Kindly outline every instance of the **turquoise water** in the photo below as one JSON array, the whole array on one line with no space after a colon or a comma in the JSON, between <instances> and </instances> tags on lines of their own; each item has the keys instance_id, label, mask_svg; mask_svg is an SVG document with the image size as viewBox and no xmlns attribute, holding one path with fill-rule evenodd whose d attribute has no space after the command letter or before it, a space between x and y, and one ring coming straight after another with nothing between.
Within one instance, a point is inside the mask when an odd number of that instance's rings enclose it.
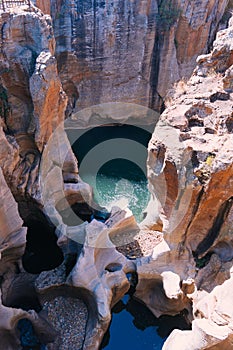
<instances>
[{"instance_id":1,"label":"turquoise water","mask_svg":"<svg viewBox=\"0 0 233 350\"><path fill-rule=\"evenodd\" d=\"M110 210L112 205L122 203L128 206L135 216L138 222L142 221L143 217L143 211L147 206L149 198L149 193L147 187L147 180L140 168L139 168L133 163L123 159L116 159L107 163L98 171L97 175L93 174L80 172L82 179L93 187L94 191L94 200L101 205L106 207Z\"/></svg>"},{"instance_id":2,"label":"turquoise water","mask_svg":"<svg viewBox=\"0 0 233 350\"><path fill-rule=\"evenodd\" d=\"M143 211L147 206L149 199L149 193L147 187L146 169L147 151L148 143L152 134L143 128L130 125L122 125L120 126L108 126L98 127L88 130L79 137L77 130L68 130L67 133L78 161L80 175L82 179L93 187L95 201L101 205L109 208L120 201L128 205L139 223L143 218Z\"/></svg>"},{"instance_id":3,"label":"turquoise water","mask_svg":"<svg viewBox=\"0 0 233 350\"><path fill-rule=\"evenodd\" d=\"M78 139L75 129L67 133L79 163L79 169L81 178L93 187L95 201L109 209L116 203L127 204L139 223L143 218L143 211L147 206L149 199L149 193L147 187L146 169L147 147L151 134L133 126L126 125L118 127L114 126L101 127L89 130ZM153 315L147 307L133 299L128 293L121 301L116 304L112 310L112 320L109 329L105 335L100 349L109 350L161 350L166 338L175 327L182 329L187 329L187 325L182 317L172 317L164 316L158 319ZM134 141L140 144L142 151L138 149L134 143L132 149L130 149L130 142L126 142L125 149L118 155L116 151L118 146L125 141ZM100 162L100 166L95 162L96 158L101 159L105 159L105 153L109 153L110 157L106 157L107 161ZM115 146L109 143L104 143L110 140L116 140ZM89 166L83 166L85 159L89 159L86 162ZM97 152L91 153L94 149ZM111 160L111 151L113 155ZM104 146L99 148L98 145Z\"/></svg>"}]
</instances>

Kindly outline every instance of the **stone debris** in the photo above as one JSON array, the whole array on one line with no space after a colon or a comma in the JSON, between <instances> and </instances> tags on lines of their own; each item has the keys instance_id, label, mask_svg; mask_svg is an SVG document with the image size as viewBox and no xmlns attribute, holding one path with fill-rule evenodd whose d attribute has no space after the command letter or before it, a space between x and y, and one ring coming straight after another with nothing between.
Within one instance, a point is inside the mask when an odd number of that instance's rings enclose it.
<instances>
[{"instance_id":1,"label":"stone debris","mask_svg":"<svg viewBox=\"0 0 233 350\"><path fill-rule=\"evenodd\" d=\"M140 258L144 256L151 256L154 248L160 243L161 243L163 239L163 235L161 232L150 230L139 230L141 231L132 237L132 241L128 244L117 247L117 250L128 258L133 259Z\"/></svg>"},{"instance_id":2,"label":"stone debris","mask_svg":"<svg viewBox=\"0 0 233 350\"><path fill-rule=\"evenodd\" d=\"M85 329L87 321L88 316L87 307L82 300L69 297L60 296L50 301L46 301L43 306L43 310L47 312L48 319L56 330L58 335L54 343L48 345L48 350L81 350L83 344L85 333Z\"/></svg>"}]
</instances>

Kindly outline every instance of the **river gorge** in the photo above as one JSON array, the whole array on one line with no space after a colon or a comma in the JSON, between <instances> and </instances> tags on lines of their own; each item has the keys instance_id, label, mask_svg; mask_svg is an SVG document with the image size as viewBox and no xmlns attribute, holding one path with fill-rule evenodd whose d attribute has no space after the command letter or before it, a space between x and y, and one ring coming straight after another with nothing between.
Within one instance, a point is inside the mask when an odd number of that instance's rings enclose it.
<instances>
[{"instance_id":1,"label":"river gorge","mask_svg":"<svg viewBox=\"0 0 233 350\"><path fill-rule=\"evenodd\" d=\"M0 1L1 48L0 57L0 350L113 350L117 349L172 350L233 350L233 310L232 306L233 268L233 242L232 235L233 207L233 4L232 0L48 0L18 1Z\"/></svg>"}]
</instances>

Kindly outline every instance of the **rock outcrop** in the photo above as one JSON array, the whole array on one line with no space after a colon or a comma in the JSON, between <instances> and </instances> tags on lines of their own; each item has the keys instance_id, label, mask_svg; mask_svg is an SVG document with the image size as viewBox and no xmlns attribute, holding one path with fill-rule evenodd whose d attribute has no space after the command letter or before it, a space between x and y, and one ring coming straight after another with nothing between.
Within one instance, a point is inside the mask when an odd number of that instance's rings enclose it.
<instances>
[{"instance_id":1,"label":"rock outcrop","mask_svg":"<svg viewBox=\"0 0 233 350\"><path fill-rule=\"evenodd\" d=\"M0 167L0 272L1 276L0 303L0 324L1 348L12 350L21 348L17 330L17 325L20 319L27 319L31 321L38 335L40 334L44 334L43 341L49 342L53 339L52 335L53 331L48 323L39 317L34 310L25 311L22 308L10 307L6 301L9 295L9 287L14 280L21 268L21 258L24 252L26 241L26 237L27 227L22 227L23 221L19 215L17 205L11 192L7 185L1 169Z\"/></svg>"},{"instance_id":2,"label":"rock outcrop","mask_svg":"<svg viewBox=\"0 0 233 350\"><path fill-rule=\"evenodd\" d=\"M173 94L167 101L167 108L161 116L149 145L148 167L149 187L152 194L147 217L141 225L144 228L160 230L164 233L164 245L157 247L154 255L150 259L139 261L137 268L139 281L135 295L146 303L155 314L179 312L184 308L190 312L190 304L186 301L193 302L193 312L189 317L194 317L191 332L174 331L164 345L164 349L220 349L229 346L232 337L231 316L223 310L231 282L232 252L232 218L233 176L232 91L231 79L232 65L232 27L231 22L229 28L218 32L211 54L200 56L197 60L198 65L188 83L180 82ZM156 287L159 292L159 300L147 298ZM174 290L171 295L167 290L169 285L164 282L164 275L168 277ZM193 294L194 290L186 280L191 278L195 281L198 292ZM222 302L223 308L219 309Z\"/></svg>"},{"instance_id":3,"label":"rock outcrop","mask_svg":"<svg viewBox=\"0 0 233 350\"><path fill-rule=\"evenodd\" d=\"M0 220L1 224L0 229L0 255L1 259L0 262L1 270L1 274L4 274L8 270L7 263L10 262L14 262L19 263L21 257L24 251L26 242L26 233L27 229L23 226L22 228L23 222L19 215L17 205L11 192L7 185L1 169L0 167L0 201Z\"/></svg>"},{"instance_id":4,"label":"rock outcrop","mask_svg":"<svg viewBox=\"0 0 233 350\"><path fill-rule=\"evenodd\" d=\"M192 331L184 331L174 330L165 343L162 350L177 349L189 350L209 349L213 350L232 349L232 309L231 305L232 297L232 271L231 273L231 277L221 285L215 287L210 294L202 292L193 295L194 320L192 323Z\"/></svg>"},{"instance_id":5,"label":"rock outcrop","mask_svg":"<svg viewBox=\"0 0 233 350\"><path fill-rule=\"evenodd\" d=\"M189 78L195 66L195 61L198 55L205 53L212 42L216 33L219 22L227 6L228 0L201 2L197 0L158 1L154 0L147 3L140 1L136 3L116 1L111 3L100 1L93 3L85 1L79 4L76 0L51 0L51 14L53 19L56 42L56 54L59 72L62 81L63 87L69 98L67 113L97 104L116 101L141 104L147 107L159 109L168 90L174 83L184 77ZM36 4L46 11L43 1Z\"/></svg>"},{"instance_id":6,"label":"rock outcrop","mask_svg":"<svg viewBox=\"0 0 233 350\"><path fill-rule=\"evenodd\" d=\"M200 258L209 251L210 247L223 240L230 240L229 228L226 223L231 216L232 198L233 191L232 180L232 88L223 89L232 64L232 54L231 39L232 26L218 33L212 53L198 58L198 66L187 85L179 85L173 100L168 102L169 106L161 117L150 142L149 149L148 167L151 193L156 194L152 200L157 200L161 206L160 213L160 218L163 223L167 238L172 247L177 246L182 254L182 247L187 247Z\"/></svg>"},{"instance_id":7,"label":"rock outcrop","mask_svg":"<svg viewBox=\"0 0 233 350\"><path fill-rule=\"evenodd\" d=\"M2 34L1 45L2 49L1 54L1 123L4 132L3 137L4 147L9 149L10 155L8 162L4 161L6 155L2 155L3 161L2 167L8 183L14 195L20 202L24 202L26 198L33 200L40 206L42 201L40 188L38 180L41 155L45 147L56 128L63 125L67 103L67 97L62 87L57 70L57 62L54 56L55 44L51 20L49 16L42 14L40 10L33 8L22 7L12 9L5 13L1 13L1 22ZM78 173L77 162L69 146L65 161L59 166L66 182L78 182ZM23 210L20 203L20 210Z\"/></svg>"}]
</instances>

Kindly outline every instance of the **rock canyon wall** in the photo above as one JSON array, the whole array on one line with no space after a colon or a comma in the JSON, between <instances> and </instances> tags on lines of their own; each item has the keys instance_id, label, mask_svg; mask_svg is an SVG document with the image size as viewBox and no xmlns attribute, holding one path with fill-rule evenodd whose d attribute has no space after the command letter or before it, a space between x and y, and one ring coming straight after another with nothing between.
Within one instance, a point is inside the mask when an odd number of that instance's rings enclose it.
<instances>
[{"instance_id":1,"label":"rock canyon wall","mask_svg":"<svg viewBox=\"0 0 233 350\"><path fill-rule=\"evenodd\" d=\"M227 6L228 0L214 1L193 1L185 0L159 1L154 0L133 2L129 1L83 1L79 3L73 0L51 0L50 12L52 16L56 41L56 57L58 61L58 68L64 89L69 98L68 113L74 109L78 110L93 105L106 102L131 102L136 103L159 110L168 89L175 82L183 78L189 78L195 66L195 61L198 55L206 52L213 40L217 30L219 22ZM43 2L37 1L38 5L45 9Z\"/></svg>"},{"instance_id":2,"label":"rock canyon wall","mask_svg":"<svg viewBox=\"0 0 233 350\"><path fill-rule=\"evenodd\" d=\"M149 143L148 172L149 185L152 196L148 208L148 216L142 224L144 229L158 229L162 226L165 242L156 247L149 262L138 263L138 272L139 282L136 289L136 296L147 304L155 314L170 313L190 308L192 302L192 331L174 331L165 343L164 349L214 349L231 348L231 325L232 319L230 305L225 309L227 300L231 293L229 286L232 280L232 226L233 164L232 73L233 52L232 48L232 19L229 28L218 32L211 54L199 56L197 60L197 66L190 80L186 83L180 82L174 91L172 98L167 98L167 108L161 116ZM151 291L156 289L156 297L150 299ZM161 293L159 286L162 282L164 293ZM146 285L148 289L145 294Z\"/></svg>"},{"instance_id":3,"label":"rock canyon wall","mask_svg":"<svg viewBox=\"0 0 233 350\"><path fill-rule=\"evenodd\" d=\"M71 348L67 339L73 335L72 331L65 337L66 332L55 320L67 316L61 304L69 305L71 316L85 326L79 336L73 339L73 349L98 349L111 318L111 308L131 287L126 274L138 274L135 297L145 303L155 315L184 313L193 330L184 332L174 331L164 345L164 349L228 349L232 338L232 311L230 305L231 296L233 247L232 243L233 153L232 99L233 83L232 19L228 28L219 32L213 44L214 36L229 1L115 1L111 2L58 0L44 1L36 0L36 4L41 8L23 6L0 12L1 40L0 67L0 241L1 298L0 309L0 328L2 349L19 349L23 347L17 327L18 321L26 318L32 323L40 344L49 344L48 349ZM145 219L139 226L128 209L112 208L110 214L103 210L104 222L93 221L92 194L90 187L82 182L78 174L78 166L63 128L65 117L82 108L105 102L132 102L159 109L163 102L167 106L158 122L148 148L148 177L151 196ZM32 219L43 224L55 237L64 261L56 269L32 275L24 270L21 257L25 251L27 226L34 232L29 223ZM141 237L156 236L157 240L146 255L130 260L116 249L113 242L130 233ZM64 213L69 205L75 205L77 213L83 212L90 219L77 226L66 225ZM27 299L29 294L37 301L39 308L22 307L18 299ZM172 84L184 77L188 79L171 90ZM199 56L193 73L197 56L206 52L214 44L209 54ZM136 244L143 244L143 239Z\"/></svg>"}]
</instances>

